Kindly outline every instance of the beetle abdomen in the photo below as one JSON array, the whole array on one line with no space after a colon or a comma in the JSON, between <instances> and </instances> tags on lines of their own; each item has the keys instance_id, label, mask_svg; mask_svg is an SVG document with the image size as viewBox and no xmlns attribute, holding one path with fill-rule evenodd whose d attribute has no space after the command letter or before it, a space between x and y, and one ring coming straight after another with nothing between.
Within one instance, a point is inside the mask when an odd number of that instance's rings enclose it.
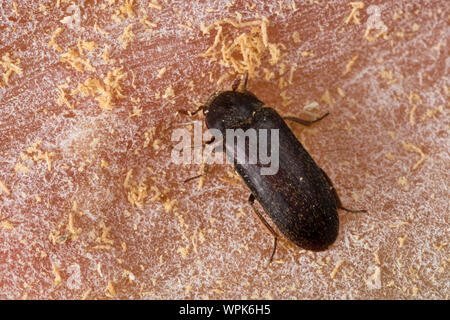
<instances>
[{"instance_id":1,"label":"beetle abdomen","mask_svg":"<svg viewBox=\"0 0 450 320\"><path fill-rule=\"evenodd\" d=\"M280 230L287 238L302 248L312 250L324 250L335 241L338 234L339 222L335 201L332 190L333 187L328 181L319 167L304 148L277 112L273 108L264 107L255 112L251 118L234 128L246 130L251 128L256 130L259 139L259 129L279 129L279 169L274 175L261 175L260 170L262 166L259 162L255 164L243 163L235 163L235 168L258 201ZM236 144L231 152L236 154ZM270 149L270 138L268 138L268 149Z\"/></svg>"}]
</instances>

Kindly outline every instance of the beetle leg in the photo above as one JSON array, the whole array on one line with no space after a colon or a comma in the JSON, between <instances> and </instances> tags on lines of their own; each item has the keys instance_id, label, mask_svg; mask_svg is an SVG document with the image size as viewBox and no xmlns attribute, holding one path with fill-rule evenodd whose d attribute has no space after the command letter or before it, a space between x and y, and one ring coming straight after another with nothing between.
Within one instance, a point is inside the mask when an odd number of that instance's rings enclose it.
<instances>
[{"instance_id":1,"label":"beetle leg","mask_svg":"<svg viewBox=\"0 0 450 320\"><path fill-rule=\"evenodd\" d=\"M323 169L320 168L322 172L329 184L333 194L334 200L335 198L336 207L345 211L353 213L363 213L368 211L366 210L354 210L343 207L342 203L337 193L337 191L333 184L331 180L328 176Z\"/></svg>"},{"instance_id":2,"label":"beetle leg","mask_svg":"<svg viewBox=\"0 0 450 320\"><path fill-rule=\"evenodd\" d=\"M190 147L191 149L202 148L214 142L215 140L215 136L212 137L212 138L201 145L193 146ZM172 148L179 152L181 152L185 149L178 149L174 147Z\"/></svg>"},{"instance_id":3,"label":"beetle leg","mask_svg":"<svg viewBox=\"0 0 450 320\"><path fill-rule=\"evenodd\" d=\"M205 169L203 173L199 175L191 177L183 181L183 183L186 183L201 177L206 175L207 174L207 170Z\"/></svg>"},{"instance_id":4,"label":"beetle leg","mask_svg":"<svg viewBox=\"0 0 450 320\"><path fill-rule=\"evenodd\" d=\"M272 235L273 235L274 239L273 246L273 250L269 260L268 265L272 262L274 255L276 251L278 235L276 232L264 218L257 210L254 205L255 199L254 195L250 194L248 201L252 208L254 212L263 224Z\"/></svg>"},{"instance_id":5,"label":"beetle leg","mask_svg":"<svg viewBox=\"0 0 450 320\"><path fill-rule=\"evenodd\" d=\"M365 213L368 211L364 209L357 210L349 209L341 206L341 207L338 208L348 212L353 213Z\"/></svg>"},{"instance_id":6,"label":"beetle leg","mask_svg":"<svg viewBox=\"0 0 450 320\"><path fill-rule=\"evenodd\" d=\"M330 114L328 112L319 118L311 121L312 120L306 120L294 117L283 117L284 120L288 120L293 121L300 124L307 126L310 126L315 123L321 120Z\"/></svg>"},{"instance_id":7,"label":"beetle leg","mask_svg":"<svg viewBox=\"0 0 450 320\"><path fill-rule=\"evenodd\" d=\"M202 173L199 175L193 177L187 178L189 179L184 180L184 183L186 183L188 182L207 175L209 170L208 166L209 165L205 162L202 163L203 168L200 169L202 169Z\"/></svg>"},{"instance_id":8,"label":"beetle leg","mask_svg":"<svg viewBox=\"0 0 450 320\"><path fill-rule=\"evenodd\" d=\"M193 177L187 178L189 179L184 180L184 183L194 180L203 176L206 176L208 172L208 165L206 160L204 163L203 161L203 169L201 174ZM222 143L214 148L208 156L208 157L217 152L223 152L223 148ZM210 140L205 143L204 145L210 144L214 142L215 137L213 136Z\"/></svg>"}]
</instances>

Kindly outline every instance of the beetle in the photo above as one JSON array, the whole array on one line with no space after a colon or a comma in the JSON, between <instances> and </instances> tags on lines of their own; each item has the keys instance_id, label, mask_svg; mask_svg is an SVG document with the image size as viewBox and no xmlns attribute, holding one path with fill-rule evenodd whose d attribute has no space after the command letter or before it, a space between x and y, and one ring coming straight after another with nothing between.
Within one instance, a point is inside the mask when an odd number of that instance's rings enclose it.
<instances>
[{"instance_id":1,"label":"beetle","mask_svg":"<svg viewBox=\"0 0 450 320\"><path fill-rule=\"evenodd\" d=\"M338 235L339 223L338 208L352 213L361 212L366 212L366 210L353 210L343 207L332 181L307 152L288 126L284 120L293 121L303 125L309 126L326 117L328 113L315 120L311 121L293 117L281 117L276 110L266 105L247 89L248 72L242 85L239 77L234 83L231 91L219 91L212 94L203 105L190 115L202 110L204 115L207 128L219 130L225 136L226 129L240 129L244 130L253 129L279 129L279 169L274 175L261 175L260 170L262 166L259 162L253 164L233 162L234 168L251 191L248 201L254 212L269 231L274 237L273 249L268 263L273 260L277 244L278 234L257 210L254 204L256 199L282 234L295 244L304 249L315 251L321 251L325 250L334 243ZM236 145L224 144L236 161ZM185 180L192 180L202 175ZM205 144L211 143L213 139Z\"/></svg>"}]
</instances>

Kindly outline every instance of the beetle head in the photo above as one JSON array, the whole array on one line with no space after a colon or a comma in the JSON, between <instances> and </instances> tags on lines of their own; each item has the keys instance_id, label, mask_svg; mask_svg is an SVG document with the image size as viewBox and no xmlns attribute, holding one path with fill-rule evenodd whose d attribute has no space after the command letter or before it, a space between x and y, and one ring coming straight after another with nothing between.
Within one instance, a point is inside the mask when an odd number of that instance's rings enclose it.
<instances>
[{"instance_id":1,"label":"beetle head","mask_svg":"<svg viewBox=\"0 0 450 320\"><path fill-rule=\"evenodd\" d=\"M203 107L203 112L206 118L205 119L207 127L217 129L224 133L226 129L231 128L243 121L244 121L251 117L254 111L261 107L263 104L255 95L245 89L243 92L237 91L220 91L211 95Z\"/></svg>"}]
</instances>

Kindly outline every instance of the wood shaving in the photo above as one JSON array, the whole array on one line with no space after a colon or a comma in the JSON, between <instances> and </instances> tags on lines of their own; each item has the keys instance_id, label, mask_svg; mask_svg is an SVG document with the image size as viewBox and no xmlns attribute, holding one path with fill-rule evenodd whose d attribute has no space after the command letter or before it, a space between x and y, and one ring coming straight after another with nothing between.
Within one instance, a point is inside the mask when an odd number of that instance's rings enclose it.
<instances>
[{"instance_id":1,"label":"wood shaving","mask_svg":"<svg viewBox=\"0 0 450 320\"><path fill-rule=\"evenodd\" d=\"M60 20L61 23L65 24L70 28L75 30L80 28L81 16L81 11L79 6L74 4L71 4L67 9L68 12L73 13L71 16L67 16Z\"/></svg>"},{"instance_id":2,"label":"wood shaving","mask_svg":"<svg viewBox=\"0 0 450 320\"><path fill-rule=\"evenodd\" d=\"M251 26L256 26L261 25L261 20L254 20L246 22L236 22L230 19L224 19L215 22L206 27L206 25L205 27L202 21L200 27L200 28L203 33L203 34L207 34L216 26L222 25L225 24L230 24L235 28L243 28Z\"/></svg>"},{"instance_id":3,"label":"wood shaving","mask_svg":"<svg viewBox=\"0 0 450 320\"><path fill-rule=\"evenodd\" d=\"M156 127L152 127L144 132L144 136L145 140L143 146L145 148L153 141L155 133L156 133Z\"/></svg>"},{"instance_id":4,"label":"wood shaving","mask_svg":"<svg viewBox=\"0 0 450 320\"><path fill-rule=\"evenodd\" d=\"M178 253L183 257L181 258L186 258L189 253L189 245L185 247L180 247L177 249L177 253Z\"/></svg>"},{"instance_id":5,"label":"wood shaving","mask_svg":"<svg viewBox=\"0 0 450 320\"><path fill-rule=\"evenodd\" d=\"M164 209L166 213L170 212L170 211L174 210L174 207L175 209L177 202L178 204L178 200L174 199L173 200L167 199L165 203L164 204Z\"/></svg>"},{"instance_id":6,"label":"wood shaving","mask_svg":"<svg viewBox=\"0 0 450 320\"><path fill-rule=\"evenodd\" d=\"M61 276L59 267L57 265L52 263L52 269L54 276L53 284L55 288L57 286L62 282L62 278Z\"/></svg>"},{"instance_id":7,"label":"wood shaving","mask_svg":"<svg viewBox=\"0 0 450 320\"><path fill-rule=\"evenodd\" d=\"M170 86L166 88L165 92L162 97L165 99L169 99L174 97L175 95L175 94L174 90L171 84Z\"/></svg>"},{"instance_id":8,"label":"wood shaving","mask_svg":"<svg viewBox=\"0 0 450 320\"><path fill-rule=\"evenodd\" d=\"M416 170L425 160L429 158L429 156L425 154L424 153L421 149L409 143L407 143L403 142L403 146L405 150L410 151L412 151L417 153L421 156L420 157L419 161L414 164L412 168L412 170Z\"/></svg>"},{"instance_id":9,"label":"wood shaving","mask_svg":"<svg viewBox=\"0 0 450 320\"><path fill-rule=\"evenodd\" d=\"M269 44L268 40L267 27L269 22L268 22L267 18L264 17L261 21L261 34L263 43L266 48L267 48Z\"/></svg>"},{"instance_id":10,"label":"wood shaving","mask_svg":"<svg viewBox=\"0 0 450 320\"><path fill-rule=\"evenodd\" d=\"M140 108L137 106L133 106L133 111L134 112L130 113L129 117L131 118L132 117L140 117L142 114L142 108Z\"/></svg>"},{"instance_id":11,"label":"wood shaving","mask_svg":"<svg viewBox=\"0 0 450 320\"><path fill-rule=\"evenodd\" d=\"M351 71L352 67L356 61L359 57L358 55L354 56L347 64L345 70L344 75L349 73Z\"/></svg>"},{"instance_id":12,"label":"wood shaving","mask_svg":"<svg viewBox=\"0 0 450 320\"><path fill-rule=\"evenodd\" d=\"M224 19L213 23L207 26L201 23L200 28L203 34L207 34L214 29L217 31L213 44L203 53L199 55L202 57L210 57L212 62L220 59L219 63L228 67L233 68L236 73L244 73L248 71L251 77L255 75L256 71L260 66L265 53L268 51L270 57L268 62L272 65L278 63L282 56L281 50L284 46L281 44L270 43L267 31L269 22L265 17L260 20L256 20L245 22L234 21L230 19ZM250 31L242 33L231 41L223 32L224 28L228 23L234 28L234 32L239 31L243 28L250 27Z\"/></svg>"},{"instance_id":13,"label":"wood shaving","mask_svg":"<svg viewBox=\"0 0 450 320\"><path fill-rule=\"evenodd\" d=\"M19 60L18 57L14 63L11 58L9 53L5 53L2 57L0 63L3 67L4 70L3 75L3 79L5 84L8 85L9 80L12 74L15 73L18 75L22 75L22 70L19 66L20 62L20 58Z\"/></svg>"},{"instance_id":14,"label":"wood shaving","mask_svg":"<svg viewBox=\"0 0 450 320\"><path fill-rule=\"evenodd\" d=\"M122 48L125 50L134 38L135 36L131 29L132 28L132 24L129 24L124 30L120 39L122 44Z\"/></svg>"},{"instance_id":15,"label":"wood shaving","mask_svg":"<svg viewBox=\"0 0 450 320\"><path fill-rule=\"evenodd\" d=\"M133 173L133 169L130 169L127 173L124 182L123 186L127 191L127 198L130 204L139 208L142 208L148 195L148 187L144 180L138 184L135 181L131 182L132 175Z\"/></svg>"},{"instance_id":16,"label":"wood shaving","mask_svg":"<svg viewBox=\"0 0 450 320\"><path fill-rule=\"evenodd\" d=\"M333 279L334 279L339 269L344 262L344 260L339 260L341 261L338 261L336 265L330 274L330 278Z\"/></svg>"},{"instance_id":17,"label":"wood shaving","mask_svg":"<svg viewBox=\"0 0 450 320\"><path fill-rule=\"evenodd\" d=\"M104 168L108 168L108 164L109 165L107 161L102 159L101 162L101 167Z\"/></svg>"},{"instance_id":18,"label":"wood shaving","mask_svg":"<svg viewBox=\"0 0 450 320\"><path fill-rule=\"evenodd\" d=\"M330 108L333 108L333 104L332 100L330 96L329 90L327 89L324 93L321 98L321 102L322 101L328 104Z\"/></svg>"},{"instance_id":19,"label":"wood shaving","mask_svg":"<svg viewBox=\"0 0 450 320\"><path fill-rule=\"evenodd\" d=\"M157 28L157 24L148 20L148 16L146 15L139 20L140 22L141 23L150 28ZM146 30L149 31L151 31L151 29Z\"/></svg>"},{"instance_id":20,"label":"wood shaving","mask_svg":"<svg viewBox=\"0 0 450 320\"><path fill-rule=\"evenodd\" d=\"M293 32L292 37L293 40L296 44L301 42L299 33L300 32L297 31Z\"/></svg>"},{"instance_id":21,"label":"wood shaving","mask_svg":"<svg viewBox=\"0 0 450 320\"><path fill-rule=\"evenodd\" d=\"M378 253L379 253L379 248L377 248L377 249L374 253L374 257L375 261L379 266L381 263Z\"/></svg>"},{"instance_id":22,"label":"wood shaving","mask_svg":"<svg viewBox=\"0 0 450 320\"><path fill-rule=\"evenodd\" d=\"M69 215L69 221L67 227L67 231L70 232L72 240L76 240L77 236L82 232L82 229L80 228L76 228L74 224L74 219L73 212L70 212Z\"/></svg>"},{"instance_id":23,"label":"wood shaving","mask_svg":"<svg viewBox=\"0 0 450 320\"><path fill-rule=\"evenodd\" d=\"M154 8L158 10L161 10L162 8L162 7L158 2L157 0L153 0L149 3L149 7Z\"/></svg>"},{"instance_id":24,"label":"wood shaving","mask_svg":"<svg viewBox=\"0 0 450 320\"><path fill-rule=\"evenodd\" d=\"M365 281L366 284L369 289L376 289L380 288L381 284L381 271L379 267L377 266L371 266L368 271L373 270L373 274L367 279Z\"/></svg>"},{"instance_id":25,"label":"wood shaving","mask_svg":"<svg viewBox=\"0 0 450 320\"><path fill-rule=\"evenodd\" d=\"M167 69L168 68L164 67L162 68L158 71L157 78L161 79L163 75L164 75L167 70Z\"/></svg>"},{"instance_id":26,"label":"wood shaving","mask_svg":"<svg viewBox=\"0 0 450 320\"><path fill-rule=\"evenodd\" d=\"M386 33L388 29L387 27L381 19L381 10L376 6L372 6L368 8L367 13L370 14L370 15L367 22L367 27L364 34L364 38L368 41L371 42L375 41L382 35L386 34ZM378 32L376 32L372 35L373 30Z\"/></svg>"},{"instance_id":27,"label":"wood shaving","mask_svg":"<svg viewBox=\"0 0 450 320\"><path fill-rule=\"evenodd\" d=\"M408 98L409 102L411 105L422 104L422 99L419 94L412 92L410 92Z\"/></svg>"},{"instance_id":28,"label":"wood shaving","mask_svg":"<svg viewBox=\"0 0 450 320\"><path fill-rule=\"evenodd\" d=\"M110 64L114 63L114 59L110 59L109 54L110 47L107 45L105 45L105 47L102 53L102 57L105 63L112 63Z\"/></svg>"},{"instance_id":29,"label":"wood shaving","mask_svg":"<svg viewBox=\"0 0 450 320\"><path fill-rule=\"evenodd\" d=\"M66 83L59 85L58 86L56 90L58 94L57 104L61 106L63 104L72 109L74 109L74 105L69 102L67 98L66 94L64 90L69 88L69 85Z\"/></svg>"},{"instance_id":30,"label":"wood shaving","mask_svg":"<svg viewBox=\"0 0 450 320\"><path fill-rule=\"evenodd\" d=\"M63 52L62 48L56 43L56 38L62 33L63 29L64 28L58 27L57 30L56 28L52 34L51 39L48 44L48 46L59 52Z\"/></svg>"},{"instance_id":31,"label":"wood shaving","mask_svg":"<svg viewBox=\"0 0 450 320\"><path fill-rule=\"evenodd\" d=\"M105 35L110 34L104 30L100 27L98 25L96 21L94 25L94 30L99 33Z\"/></svg>"},{"instance_id":32,"label":"wood shaving","mask_svg":"<svg viewBox=\"0 0 450 320\"><path fill-rule=\"evenodd\" d=\"M18 6L16 2L13 2L13 6L14 14L18 17L19 15L18 10Z\"/></svg>"},{"instance_id":33,"label":"wood shaving","mask_svg":"<svg viewBox=\"0 0 450 320\"><path fill-rule=\"evenodd\" d=\"M359 200L361 196L360 195L356 193L352 193L351 196L355 201L358 201Z\"/></svg>"},{"instance_id":34,"label":"wood shaving","mask_svg":"<svg viewBox=\"0 0 450 320\"><path fill-rule=\"evenodd\" d=\"M47 15L48 14L46 5L42 3L40 3L39 6L39 12L41 12L45 15Z\"/></svg>"},{"instance_id":35,"label":"wood shaving","mask_svg":"<svg viewBox=\"0 0 450 320\"><path fill-rule=\"evenodd\" d=\"M269 49L270 57L269 62L272 66L273 65L277 64L280 60L282 56L281 49L279 48L284 48L284 46L282 44L280 45L272 43L269 43Z\"/></svg>"},{"instance_id":36,"label":"wood shaving","mask_svg":"<svg viewBox=\"0 0 450 320\"><path fill-rule=\"evenodd\" d=\"M402 186L406 186L408 182L406 177L402 176L403 177L399 177L398 182L398 184Z\"/></svg>"},{"instance_id":37,"label":"wood shaving","mask_svg":"<svg viewBox=\"0 0 450 320\"><path fill-rule=\"evenodd\" d=\"M42 141L38 140L23 153L21 155L22 160L31 159L36 162L40 161L38 160L43 160L47 163L47 167L48 171L52 170L51 162L51 158L52 156L53 158L54 154L53 152L49 153L48 152L44 152L38 148L41 142ZM16 168L15 166L16 171L22 170L25 174L28 172L28 168L25 167L19 164L16 164Z\"/></svg>"},{"instance_id":38,"label":"wood shaving","mask_svg":"<svg viewBox=\"0 0 450 320\"><path fill-rule=\"evenodd\" d=\"M112 245L114 242L113 240L108 238L109 234L110 230L111 232L111 227L107 227L104 222L101 222L99 226L102 230L101 236L96 239L97 242L108 245Z\"/></svg>"},{"instance_id":39,"label":"wood shaving","mask_svg":"<svg viewBox=\"0 0 450 320\"><path fill-rule=\"evenodd\" d=\"M26 174L30 171L29 170L27 167L20 163L16 163L18 164L15 164L14 170L17 172L21 171L22 173Z\"/></svg>"},{"instance_id":40,"label":"wood shaving","mask_svg":"<svg viewBox=\"0 0 450 320\"><path fill-rule=\"evenodd\" d=\"M303 108L304 111L311 111L317 108L319 105L316 101L312 101L314 102L311 102L305 105Z\"/></svg>"},{"instance_id":41,"label":"wood shaving","mask_svg":"<svg viewBox=\"0 0 450 320\"><path fill-rule=\"evenodd\" d=\"M439 113L443 113L443 107L442 105L437 108L439 109L428 109L426 113L422 116L421 120L423 121L427 119L427 118L431 118L436 119L436 114Z\"/></svg>"},{"instance_id":42,"label":"wood shaving","mask_svg":"<svg viewBox=\"0 0 450 320\"><path fill-rule=\"evenodd\" d=\"M86 300L91 292L93 290L90 288L88 289L82 294L81 299L82 300Z\"/></svg>"},{"instance_id":43,"label":"wood shaving","mask_svg":"<svg viewBox=\"0 0 450 320\"><path fill-rule=\"evenodd\" d=\"M96 270L98 274L99 274L101 278L103 278L103 274L101 268L101 263L99 263L101 262L97 263L97 267Z\"/></svg>"},{"instance_id":44,"label":"wood shaving","mask_svg":"<svg viewBox=\"0 0 450 320\"><path fill-rule=\"evenodd\" d=\"M114 298L116 296L116 292L114 287L114 283L112 281L108 281L107 288L107 294L109 297Z\"/></svg>"},{"instance_id":45,"label":"wood shaving","mask_svg":"<svg viewBox=\"0 0 450 320\"><path fill-rule=\"evenodd\" d=\"M393 78L393 74L392 70L382 70L381 72L380 70L381 77L385 79L392 80Z\"/></svg>"},{"instance_id":46,"label":"wood shaving","mask_svg":"<svg viewBox=\"0 0 450 320\"><path fill-rule=\"evenodd\" d=\"M294 74L297 68L297 65L295 64L293 65L292 65L289 72L289 76L288 80L289 84L293 84L293 82Z\"/></svg>"},{"instance_id":47,"label":"wood shaving","mask_svg":"<svg viewBox=\"0 0 450 320\"><path fill-rule=\"evenodd\" d=\"M120 83L124 78L125 80L127 74L122 72L122 68L116 68L108 72L107 76L101 81L98 79L92 79L90 78L86 79L84 83L80 83L75 90L71 92L71 95L76 95L74 94L80 93L84 96L92 95L98 101L100 109L107 110L113 110L113 102L114 98L125 98L121 91L122 89Z\"/></svg>"},{"instance_id":48,"label":"wood shaving","mask_svg":"<svg viewBox=\"0 0 450 320\"><path fill-rule=\"evenodd\" d=\"M69 63L74 69L80 72L89 71L95 71L95 68L93 67L88 59L84 59L80 57L78 53L74 50L73 49L69 49L68 51L62 54L61 53L60 61Z\"/></svg>"},{"instance_id":49,"label":"wood shaving","mask_svg":"<svg viewBox=\"0 0 450 320\"><path fill-rule=\"evenodd\" d=\"M1 228L10 229L10 230L15 228L14 227L8 220L7 220L3 220L5 221L0 221L0 226ZM3 217L2 220L4 219Z\"/></svg>"},{"instance_id":50,"label":"wood shaving","mask_svg":"<svg viewBox=\"0 0 450 320\"><path fill-rule=\"evenodd\" d=\"M191 26L183 24L179 24L177 25L181 28L187 29L192 31L193 29Z\"/></svg>"},{"instance_id":51,"label":"wood shaving","mask_svg":"<svg viewBox=\"0 0 450 320\"><path fill-rule=\"evenodd\" d=\"M132 8L134 0L126 0L124 4L122 4L119 8L121 14L126 18L132 18L134 17L134 13Z\"/></svg>"},{"instance_id":52,"label":"wood shaving","mask_svg":"<svg viewBox=\"0 0 450 320\"><path fill-rule=\"evenodd\" d=\"M415 112L417 108L417 105L414 105L411 110L410 113L409 117L409 121L412 127L413 126L415 125Z\"/></svg>"},{"instance_id":53,"label":"wood shaving","mask_svg":"<svg viewBox=\"0 0 450 320\"><path fill-rule=\"evenodd\" d=\"M422 103L422 99L421 98L418 94L411 92L410 93L408 99L409 99L409 103L413 106L410 112L409 117L409 121L412 127L413 126L415 125L415 114L417 107L417 105Z\"/></svg>"},{"instance_id":54,"label":"wood shaving","mask_svg":"<svg viewBox=\"0 0 450 320\"><path fill-rule=\"evenodd\" d=\"M10 195L10 191L6 185L5 183L0 180L0 194L2 194L2 190L8 195Z\"/></svg>"},{"instance_id":55,"label":"wood shaving","mask_svg":"<svg viewBox=\"0 0 450 320\"><path fill-rule=\"evenodd\" d=\"M131 178L133 173L133 169L130 169L127 173L124 181L123 186L125 189L129 188L129 182Z\"/></svg>"},{"instance_id":56,"label":"wood shaving","mask_svg":"<svg viewBox=\"0 0 450 320\"><path fill-rule=\"evenodd\" d=\"M124 269L123 272L123 277L124 277L128 278L129 282L132 282L136 280L135 276L131 271Z\"/></svg>"},{"instance_id":57,"label":"wood shaving","mask_svg":"<svg viewBox=\"0 0 450 320\"><path fill-rule=\"evenodd\" d=\"M342 97L345 97L345 93L343 89L339 87L337 89L338 94Z\"/></svg>"},{"instance_id":58,"label":"wood shaving","mask_svg":"<svg viewBox=\"0 0 450 320\"><path fill-rule=\"evenodd\" d=\"M241 182L234 179L225 177L220 177L219 180L223 181L223 182L231 184L237 186L241 186L242 184L243 183L239 183Z\"/></svg>"},{"instance_id":59,"label":"wood shaving","mask_svg":"<svg viewBox=\"0 0 450 320\"><path fill-rule=\"evenodd\" d=\"M85 55L84 50L89 51L91 51L95 49L96 47L96 43L93 41L87 41L79 39L77 44L78 50L80 55Z\"/></svg>"},{"instance_id":60,"label":"wood shaving","mask_svg":"<svg viewBox=\"0 0 450 320\"><path fill-rule=\"evenodd\" d=\"M403 247L404 244L407 237L406 235L402 237L400 237L398 238L399 246L399 248Z\"/></svg>"},{"instance_id":61,"label":"wood shaving","mask_svg":"<svg viewBox=\"0 0 450 320\"><path fill-rule=\"evenodd\" d=\"M364 6L365 6L363 2L351 2L349 3L352 8L352 10L348 17L346 18L345 23L348 24L351 22L356 23L354 24L359 24L361 23L359 19L359 10L364 8Z\"/></svg>"},{"instance_id":62,"label":"wood shaving","mask_svg":"<svg viewBox=\"0 0 450 320\"><path fill-rule=\"evenodd\" d=\"M142 208L148 195L148 187L145 182L145 180L138 185L135 183L133 183L127 195L127 198L130 204L139 208Z\"/></svg>"},{"instance_id":63,"label":"wood shaving","mask_svg":"<svg viewBox=\"0 0 450 320\"><path fill-rule=\"evenodd\" d=\"M410 223L406 221L403 221L399 223L394 225L390 225L389 227L394 229L396 228L400 228L402 226L407 225Z\"/></svg>"}]
</instances>

